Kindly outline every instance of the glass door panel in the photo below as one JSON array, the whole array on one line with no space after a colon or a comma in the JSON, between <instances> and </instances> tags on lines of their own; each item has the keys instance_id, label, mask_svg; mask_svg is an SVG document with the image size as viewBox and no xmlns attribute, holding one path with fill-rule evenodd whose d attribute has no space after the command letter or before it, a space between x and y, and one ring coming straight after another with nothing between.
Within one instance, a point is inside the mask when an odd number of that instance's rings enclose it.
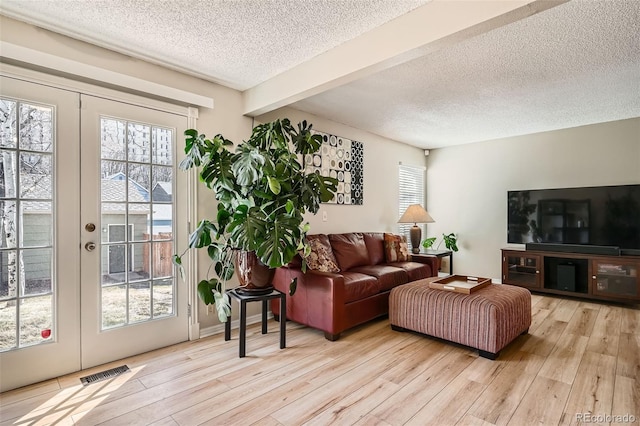
<instances>
[{"instance_id":1,"label":"glass door panel","mask_svg":"<svg viewBox=\"0 0 640 426\"><path fill-rule=\"evenodd\" d=\"M0 126L5 130L0 141L0 232L1 247L0 297L4 302L0 308L15 327L1 327L3 336L0 340L0 351L24 347L44 342L55 337L53 327L53 298L55 284L52 280L53 273L52 252L52 207L53 193L52 189L53 167L52 157L54 136L52 124L55 106L34 104L30 102L2 98L0 102Z\"/></svg>"},{"instance_id":2,"label":"glass door panel","mask_svg":"<svg viewBox=\"0 0 640 426\"><path fill-rule=\"evenodd\" d=\"M170 159L169 150L173 145L175 137L173 129L102 116L100 120L101 144L101 181L102 225L109 237L102 243L103 249L108 255L101 268L108 275L102 277L102 310L103 320L102 329L155 319L152 281L157 278L173 278L172 254L166 252L167 244L171 250L173 237L173 183L171 167L164 166ZM114 284L123 290L125 310L110 303L111 296L121 292L107 287ZM156 139L159 134L162 138L164 150L151 156L152 138ZM162 311L164 316L175 312L174 289L168 293L173 298ZM120 319L112 309L120 313Z\"/></svg>"}]
</instances>

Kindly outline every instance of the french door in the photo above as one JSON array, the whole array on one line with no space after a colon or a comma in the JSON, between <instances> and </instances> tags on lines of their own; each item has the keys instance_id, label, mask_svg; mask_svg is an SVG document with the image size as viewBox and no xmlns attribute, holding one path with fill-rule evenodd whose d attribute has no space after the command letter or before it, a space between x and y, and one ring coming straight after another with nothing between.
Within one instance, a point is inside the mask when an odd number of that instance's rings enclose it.
<instances>
[{"instance_id":1,"label":"french door","mask_svg":"<svg viewBox=\"0 0 640 426\"><path fill-rule=\"evenodd\" d=\"M187 299L186 285L177 282L170 256L182 248L176 245L187 238L186 220L182 220L186 203L182 198L185 177L175 173L176 142L186 127L187 117L117 102L0 76L0 391L6 390L186 340L188 336Z\"/></svg>"},{"instance_id":2,"label":"french door","mask_svg":"<svg viewBox=\"0 0 640 426\"><path fill-rule=\"evenodd\" d=\"M185 173L175 173L176 138L184 133L187 123L186 117L90 96L82 95L81 100L81 262L81 323L82 367L86 368L182 341L188 338L187 295L185 284L177 282L172 264L172 254L178 252L177 242L186 241L187 225L185 209L187 202L184 191Z\"/></svg>"}]
</instances>

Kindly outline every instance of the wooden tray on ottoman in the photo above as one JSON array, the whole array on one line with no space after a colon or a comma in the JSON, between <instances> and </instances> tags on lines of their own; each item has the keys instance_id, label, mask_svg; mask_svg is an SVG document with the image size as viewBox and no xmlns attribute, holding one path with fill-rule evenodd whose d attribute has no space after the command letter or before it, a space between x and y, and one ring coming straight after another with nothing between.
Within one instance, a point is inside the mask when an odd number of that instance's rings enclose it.
<instances>
[{"instance_id":1,"label":"wooden tray on ottoman","mask_svg":"<svg viewBox=\"0 0 640 426\"><path fill-rule=\"evenodd\" d=\"M478 290L491 284L491 279L478 277L457 275L452 275L450 276L435 280L429 283L429 288L442 290L446 290L460 293L469 294Z\"/></svg>"}]
</instances>

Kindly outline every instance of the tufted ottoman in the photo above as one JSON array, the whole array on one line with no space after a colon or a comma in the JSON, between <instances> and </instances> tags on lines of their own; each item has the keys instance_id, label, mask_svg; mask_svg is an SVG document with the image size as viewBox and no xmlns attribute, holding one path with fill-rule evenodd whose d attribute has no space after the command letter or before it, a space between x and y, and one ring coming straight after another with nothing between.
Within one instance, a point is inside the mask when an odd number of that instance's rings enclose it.
<instances>
[{"instance_id":1,"label":"tufted ottoman","mask_svg":"<svg viewBox=\"0 0 640 426\"><path fill-rule=\"evenodd\" d=\"M510 285L492 284L469 294L464 294L443 290L429 289L428 282L438 279L434 277L421 280L394 288L390 293L389 306L389 319L392 329L398 331L411 330L478 349L480 356L491 359L496 359L500 350L521 334L526 334L531 323L531 293L526 289Z\"/></svg>"}]
</instances>

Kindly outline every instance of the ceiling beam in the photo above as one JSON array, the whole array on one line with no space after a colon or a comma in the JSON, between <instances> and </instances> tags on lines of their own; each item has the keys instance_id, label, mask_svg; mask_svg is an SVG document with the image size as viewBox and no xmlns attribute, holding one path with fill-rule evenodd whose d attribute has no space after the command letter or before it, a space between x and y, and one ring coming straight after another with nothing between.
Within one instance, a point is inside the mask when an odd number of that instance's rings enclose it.
<instances>
[{"instance_id":1,"label":"ceiling beam","mask_svg":"<svg viewBox=\"0 0 640 426\"><path fill-rule=\"evenodd\" d=\"M400 64L509 24L563 3L569 0L434 0L387 23L336 47L243 92L244 114L251 116L257 116Z\"/></svg>"}]
</instances>

